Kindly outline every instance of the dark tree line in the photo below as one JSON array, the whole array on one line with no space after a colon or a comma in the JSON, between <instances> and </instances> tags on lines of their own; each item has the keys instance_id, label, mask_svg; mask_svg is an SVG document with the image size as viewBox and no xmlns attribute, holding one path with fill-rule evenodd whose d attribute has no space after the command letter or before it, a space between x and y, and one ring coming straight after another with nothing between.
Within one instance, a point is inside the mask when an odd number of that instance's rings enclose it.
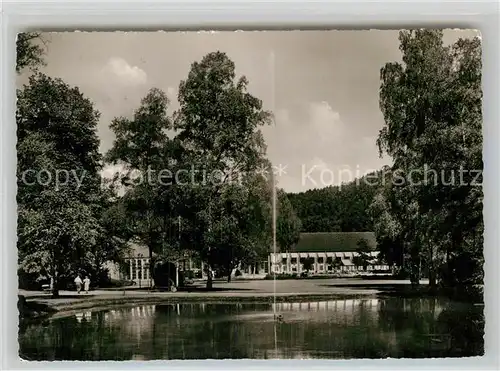
<instances>
[{"instance_id":1,"label":"dark tree line","mask_svg":"<svg viewBox=\"0 0 500 371\"><path fill-rule=\"evenodd\" d=\"M302 223L302 232L354 232L373 231L373 221L371 215L367 212L381 183L377 179L379 175L375 172L366 176L340 186L331 186L319 189L315 189L299 193L289 193L288 197L294 209Z\"/></svg>"}]
</instances>

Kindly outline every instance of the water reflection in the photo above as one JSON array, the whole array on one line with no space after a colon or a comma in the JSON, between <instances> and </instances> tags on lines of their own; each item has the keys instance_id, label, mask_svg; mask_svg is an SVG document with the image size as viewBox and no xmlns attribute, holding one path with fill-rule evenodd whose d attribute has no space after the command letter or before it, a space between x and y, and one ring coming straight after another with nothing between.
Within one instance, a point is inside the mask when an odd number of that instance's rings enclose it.
<instances>
[{"instance_id":1,"label":"water reflection","mask_svg":"<svg viewBox=\"0 0 500 371\"><path fill-rule=\"evenodd\" d=\"M435 299L392 299L366 299L326 301L304 303L248 304L169 304L147 305L96 312L83 312L71 317L53 320L47 326L31 325L24 327L19 337L21 354L24 358L42 360L107 360L235 358L349 358L469 356L482 354L484 321L481 307ZM277 323L274 319L274 311L283 315L283 322Z\"/></svg>"},{"instance_id":2,"label":"water reflection","mask_svg":"<svg viewBox=\"0 0 500 371\"><path fill-rule=\"evenodd\" d=\"M85 311L87 312L77 313L76 312L75 317L78 323L80 323L83 321L91 321L92 315L93 314L89 311Z\"/></svg>"}]
</instances>

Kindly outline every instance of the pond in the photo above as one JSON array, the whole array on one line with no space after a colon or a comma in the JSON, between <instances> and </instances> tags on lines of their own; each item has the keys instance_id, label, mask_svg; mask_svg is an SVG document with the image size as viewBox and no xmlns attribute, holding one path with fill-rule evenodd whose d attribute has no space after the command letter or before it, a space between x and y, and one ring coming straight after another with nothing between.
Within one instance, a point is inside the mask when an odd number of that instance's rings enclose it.
<instances>
[{"instance_id":1,"label":"pond","mask_svg":"<svg viewBox=\"0 0 500 371\"><path fill-rule=\"evenodd\" d=\"M19 335L20 357L29 360L121 360L254 358L259 359L315 359L385 358L390 357L457 357L482 355L484 351L483 335L484 327L483 307L435 298L417 299L385 298L376 299L337 300L305 303L203 304L157 304L78 313L68 317L56 318L40 323L21 326ZM274 311L282 316L282 321L274 321Z\"/></svg>"}]
</instances>

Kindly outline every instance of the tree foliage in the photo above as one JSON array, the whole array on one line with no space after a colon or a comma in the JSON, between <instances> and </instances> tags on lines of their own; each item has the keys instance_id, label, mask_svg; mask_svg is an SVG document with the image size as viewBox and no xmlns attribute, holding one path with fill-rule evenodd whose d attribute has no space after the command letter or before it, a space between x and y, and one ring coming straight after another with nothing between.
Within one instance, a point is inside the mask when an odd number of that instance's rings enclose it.
<instances>
[{"instance_id":1,"label":"tree foliage","mask_svg":"<svg viewBox=\"0 0 500 371\"><path fill-rule=\"evenodd\" d=\"M270 192L267 182L257 176L247 178L244 184L231 184L225 185L218 200L212 204L210 229L207 235L207 242L212 246L211 250L206 252L206 260L212 267L225 273L230 281L232 271L241 264L246 265L251 265L267 258L270 246L271 226L271 213Z\"/></svg>"},{"instance_id":2,"label":"tree foliage","mask_svg":"<svg viewBox=\"0 0 500 371\"><path fill-rule=\"evenodd\" d=\"M267 256L271 235L271 186L269 181L258 175L258 170L270 168L260 127L269 123L270 114L262 109L262 102L247 91L246 77L236 78L234 63L222 52L207 54L201 61L193 63L187 79L180 83L178 99L181 107L170 118L168 111L169 102L164 92L153 88L142 101L133 118L117 118L110 124L117 137L105 159L110 163L123 165L126 173L118 179L125 191L121 202L131 225L129 237L149 247L151 258L154 252L160 261L178 261L188 256L196 255L212 269L223 272L229 279L234 268L241 264L254 264ZM289 245L298 239L299 221L284 194L281 198L282 215L279 222L281 227L280 238ZM210 276L207 285L211 285Z\"/></svg>"},{"instance_id":3,"label":"tree foliage","mask_svg":"<svg viewBox=\"0 0 500 371\"><path fill-rule=\"evenodd\" d=\"M46 41L42 38L41 34L36 32L28 32L26 33L21 33L17 34L16 47L17 58L16 63L16 72L20 73L23 69L27 68L35 70L40 66L46 65L43 57L44 53L44 50L40 43L45 44Z\"/></svg>"},{"instance_id":4,"label":"tree foliage","mask_svg":"<svg viewBox=\"0 0 500 371\"><path fill-rule=\"evenodd\" d=\"M60 282L79 267L85 266L92 257L93 248L99 237L106 233L99 222L100 216L96 206L103 200L100 185L99 171L101 167L96 128L99 115L94 109L92 103L81 94L78 89L69 86L59 79L53 79L41 74L36 74L30 77L29 84L17 91L17 111L16 115L18 140L18 240L19 262L22 269L50 277L53 281L53 293L57 296ZM57 172L63 170L67 172L63 178L59 177L60 183L55 183Z\"/></svg>"},{"instance_id":5,"label":"tree foliage","mask_svg":"<svg viewBox=\"0 0 500 371\"><path fill-rule=\"evenodd\" d=\"M161 254L165 246L171 243L172 235L165 235L172 223L168 198L163 197L162 191L171 191L166 187L161 187L160 171L164 169L168 170L174 159L169 151L173 147L166 132L173 126L168 113L169 100L163 91L153 87L141 101L139 108L135 111L132 118L119 117L114 119L110 126L116 137L112 147L106 155L106 161L112 164L119 164L123 166L125 172L119 175L117 180L125 190L125 195L121 201L122 206L127 215L127 220L132 226L129 237L148 247L149 251L151 278L154 270L153 253Z\"/></svg>"},{"instance_id":6,"label":"tree foliage","mask_svg":"<svg viewBox=\"0 0 500 371\"><path fill-rule=\"evenodd\" d=\"M68 279L87 265L92 263L93 254L89 247L95 243L100 233L100 225L88 206L73 198L70 192L45 192L43 200L46 207L38 209L23 206L19 207L18 220L18 234L19 264L21 269L29 273L35 272L51 278L53 282L54 295L57 296L60 282Z\"/></svg>"},{"instance_id":7,"label":"tree foliage","mask_svg":"<svg viewBox=\"0 0 500 371\"><path fill-rule=\"evenodd\" d=\"M303 258L302 262L303 268L306 272L307 273L312 269L313 269L314 262L314 258L310 257L305 257L307 258Z\"/></svg>"},{"instance_id":8,"label":"tree foliage","mask_svg":"<svg viewBox=\"0 0 500 371\"><path fill-rule=\"evenodd\" d=\"M366 270L372 259L370 254L371 250L368 243L365 239L361 239L357 242L357 246L356 250L357 254L353 259L354 264L358 266L362 266L364 271L365 270Z\"/></svg>"},{"instance_id":9,"label":"tree foliage","mask_svg":"<svg viewBox=\"0 0 500 371\"><path fill-rule=\"evenodd\" d=\"M442 31L430 30L413 30L400 32L400 48L403 55L402 63L388 63L381 70L380 106L385 119L385 125L380 132L378 143L381 152L389 154L394 160L393 170L403 175L404 184L383 189L373 205L378 217L377 227L381 241L392 240L402 245L401 254L405 261L413 282L418 283L422 267L426 267L433 285L437 274L443 283L448 285L482 281L482 192L479 181L476 185L475 175L482 171L481 100L481 47L479 38L467 40L461 39L451 46L443 46ZM426 167L435 171L425 174ZM415 176L415 170L420 170L420 175ZM465 276L458 271L469 272ZM460 176L460 168L465 170Z\"/></svg>"},{"instance_id":10,"label":"tree foliage","mask_svg":"<svg viewBox=\"0 0 500 371\"><path fill-rule=\"evenodd\" d=\"M214 52L207 55L199 62L194 62L186 80L180 82L178 99L181 107L174 115L174 126L177 131L176 137L182 145L183 155L197 172L188 190L191 194L190 198L196 198L195 208L190 211L192 218L198 220L196 233L191 236L197 240L192 242L210 266L221 259L227 261L229 257L221 258L221 245L230 245L221 232L215 237L219 228L236 233L235 224L231 229L227 224L236 223L233 215L227 214L221 219L220 212L225 209L217 203L224 193L235 189L226 185L238 182L248 174L254 173L259 167L266 165L264 141L259 128L269 123L270 114L262 109L262 102L247 91L248 82L244 76L236 80L235 65L224 53ZM206 286L211 287L210 276Z\"/></svg>"},{"instance_id":11,"label":"tree foliage","mask_svg":"<svg viewBox=\"0 0 500 371\"><path fill-rule=\"evenodd\" d=\"M31 76L27 85L17 91L17 107L16 116L19 159L19 170L42 170L47 166L52 166L52 170L60 169L72 172L77 175L69 177L67 185L80 194L78 196L89 201L100 187L101 156L99 152L99 141L96 131L99 114L94 108L92 102L83 96L78 88L69 86L60 79L54 79L42 74L38 73ZM23 179L19 178L18 185L19 189L18 198L24 199L24 190L29 190L30 195L35 196L40 193L34 192L34 188L24 188L22 183ZM26 183L38 183L35 171L26 173ZM75 183L76 177L84 180L79 188Z\"/></svg>"},{"instance_id":12,"label":"tree foliage","mask_svg":"<svg viewBox=\"0 0 500 371\"><path fill-rule=\"evenodd\" d=\"M302 227L301 222L290 202L287 195L282 189L277 192L277 214L276 229L277 243L281 251L286 251L299 242L301 228Z\"/></svg>"}]
</instances>

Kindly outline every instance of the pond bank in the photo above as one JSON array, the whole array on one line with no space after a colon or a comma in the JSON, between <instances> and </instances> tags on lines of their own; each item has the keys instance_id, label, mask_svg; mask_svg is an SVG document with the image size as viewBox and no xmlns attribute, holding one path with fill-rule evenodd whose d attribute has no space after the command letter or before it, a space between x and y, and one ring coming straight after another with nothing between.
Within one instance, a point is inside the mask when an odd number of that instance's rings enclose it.
<instances>
[{"instance_id":1,"label":"pond bank","mask_svg":"<svg viewBox=\"0 0 500 371\"><path fill-rule=\"evenodd\" d=\"M430 290L426 284L416 288L412 288L407 281L382 280L378 281L331 279L298 282L293 280L272 282L264 280L254 281L244 281L229 283L219 283L211 290L207 290L203 287L193 287L177 293L140 290L98 290L92 291L88 294L78 294L68 291L61 291L61 297L52 299L50 294L40 292L20 291L19 295L25 297L20 307L20 313L23 318L31 318L43 315L86 309L99 309L111 306L117 306L153 303L237 303L296 302L334 300L365 298L399 297L404 298L444 296L454 300L469 302L482 302L482 294L477 290L456 290Z\"/></svg>"},{"instance_id":2,"label":"pond bank","mask_svg":"<svg viewBox=\"0 0 500 371\"><path fill-rule=\"evenodd\" d=\"M46 315L60 315L66 312L70 312L88 309L106 309L107 307L135 305L155 303L160 304L203 303L270 303L275 302L279 303L315 301L326 300L337 300L375 297L372 293L352 294L286 294L282 295L264 294L242 295L215 295L207 293L203 295L197 294L188 296L184 295L153 293L146 295L134 295L128 292L126 296L91 296L81 299L68 298L62 297L55 299L48 298L44 299L33 299L25 301L29 304L23 307L24 312L20 312L21 316L30 317L37 317L30 314L34 307L44 310Z\"/></svg>"}]
</instances>

